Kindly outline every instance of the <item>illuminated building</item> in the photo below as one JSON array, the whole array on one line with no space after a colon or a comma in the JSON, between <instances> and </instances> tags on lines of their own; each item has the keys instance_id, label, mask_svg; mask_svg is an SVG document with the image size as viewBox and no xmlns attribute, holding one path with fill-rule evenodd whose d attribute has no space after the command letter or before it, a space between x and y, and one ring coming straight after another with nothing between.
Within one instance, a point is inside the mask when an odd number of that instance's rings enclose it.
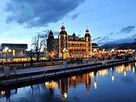
<instances>
[{"instance_id":1,"label":"illuminated building","mask_svg":"<svg viewBox=\"0 0 136 102\"><path fill-rule=\"evenodd\" d=\"M92 51L95 52L99 51L100 49L99 45L96 43L92 43Z\"/></svg>"},{"instance_id":2,"label":"illuminated building","mask_svg":"<svg viewBox=\"0 0 136 102\"><path fill-rule=\"evenodd\" d=\"M80 38L75 35L77 34L73 33L73 35L68 35L65 29L65 27L66 26L62 25L61 30L58 37L59 41L59 58L79 58L86 57L90 57L91 55L92 50L91 37L89 33L89 31L90 30L86 29L85 34L85 36Z\"/></svg>"},{"instance_id":3,"label":"illuminated building","mask_svg":"<svg viewBox=\"0 0 136 102\"><path fill-rule=\"evenodd\" d=\"M5 48L7 48L11 51L10 52L8 56L11 57L21 57L25 56L25 51L27 48L27 44L13 44L7 43L3 43L1 44L2 48L2 52ZM3 55L4 56L5 56L4 52Z\"/></svg>"}]
</instances>

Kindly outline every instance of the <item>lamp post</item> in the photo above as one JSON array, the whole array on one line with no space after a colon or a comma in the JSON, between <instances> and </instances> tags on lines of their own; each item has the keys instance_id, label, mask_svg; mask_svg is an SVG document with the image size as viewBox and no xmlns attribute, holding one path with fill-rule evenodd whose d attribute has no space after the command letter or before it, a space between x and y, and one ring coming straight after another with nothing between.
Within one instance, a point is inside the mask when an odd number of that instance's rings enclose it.
<instances>
[{"instance_id":1,"label":"lamp post","mask_svg":"<svg viewBox=\"0 0 136 102\"><path fill-rule=\"evenodd\" d=\"M111 50L112 54L112 59L115 59L113 58L115 53L114 54L115 50L113 49Z\"/></svg>"},{"instance_id":2,"label":"lamp post","mask_svg":"<svg viewBox=\"0 0 136 102\"><path fill-rule=\"evenodd\" d=\"M8 56L10 51L11 53L11 49L10 49L7 47L6 46L3 50L3 53L5 53L6 59L6 64L8 61ZM4 72L6 76L8 76L10 72L8 65L8 63L4 68Z\"/></svg>"},{"instance_id":3,"label":"lamp post","mask_svg":"<svg viewBox=\"0 0 136 102\"><path fill-rule=\"evenodd\" d=\"M67 50L65 47L62 52L62 59L64 59L64 54Z\"/></svg>"},{"instance_id":4,"label":"lamp post","mask_svg":"<svg viewBox=\"0 0 136 102\"><path fill-rule=\"evenodd\" d=\"M11 51L12 50L7 47L6 46L3 50L4 54L5 52L6 60L6 64L8 61L8 56Z\"/></svg>"}]
</instances>

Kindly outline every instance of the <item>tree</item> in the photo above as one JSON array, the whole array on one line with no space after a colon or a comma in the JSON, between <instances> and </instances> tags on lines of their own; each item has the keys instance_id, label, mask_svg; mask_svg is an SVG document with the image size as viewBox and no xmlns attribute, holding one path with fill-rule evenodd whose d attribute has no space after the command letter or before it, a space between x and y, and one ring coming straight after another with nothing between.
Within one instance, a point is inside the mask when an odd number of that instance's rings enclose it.
<instances>
[{"instance_id":1,"label":"tree","mask_svg":"<svg viewBox=\"0 0 136 102\"><path fill-rule=\"evenodd\" d=\"M46 43L47 35L48 31L44 31L47 32L45 34L39 33L38 34L38 35L33 37L31 47L32 45L32 49L35 51L36 55L36 60L39 61L40 52L45 50L46 48Z\"/></svg>"}]
</instances>

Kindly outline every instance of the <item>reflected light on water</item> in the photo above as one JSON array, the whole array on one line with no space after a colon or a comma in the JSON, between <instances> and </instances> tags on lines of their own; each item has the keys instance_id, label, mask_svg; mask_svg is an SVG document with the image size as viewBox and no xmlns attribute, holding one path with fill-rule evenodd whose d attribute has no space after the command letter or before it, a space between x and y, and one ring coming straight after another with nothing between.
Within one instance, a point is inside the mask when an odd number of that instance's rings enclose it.
<instances>
[{"instance_id":1,"label":"reflected light on water","mask_svg":"<svg viewBox=\"0 0 136 102\"><path fill-rule=\"evenodd\" d=\"M135 68L134 66L132 72L135 73Z\"/></svg>"},{"instance_id":2,"label":"reflected light on water","mask_svg":"<svg viewBox=\"0 0 136 102\"><path fill-rule=\"evenodd\" d=\"M108 70L106 69L98 71L97 75L98 74L100 76L106 76L108 74Z\"/></svg>"},{"instance_id":3,"label":"reflected light on water","mask_svg":"<svg viewBox=\"0 0 136 102\"><path fill-rule=\"evenodd\" d=\"M45 86L49 89L50 88L54 89L58 87L58 83L53 81L49 82L45 82Z\"/></svg>"},{"instance_id":4,"label":"reflected light on water","mask_svg":"<svg viewBox=\"0 0 136 102\"><path fill-rule=\"evenodd\" d=\"M123 65L116 67L116 72L121 73L124 71L124 65Z\"/></svg>"},{"instance_id":5,"label":"reflected light on water","mask_svg":"<svg viewBox=\"0 0 136 102\"><path fill-rule=\"evenodd\" d=\"M94 88L96 91L97 87L97 82L95 80L94 84Z\"/></svg>"},{"instance_id":6,"label":"reflected light on water","mask_svg":"<svg viewBox=\"0 0 136 102\"><path fill-rule=\"evenodd\" d=\"M5 95L5 91L1 91L1 95Z\"/></svg>"},{"instance_id":7,"label":"reflected light on water","mask_svg":"<svg viewBox=\"0 0 136 102\"><path fill-rule=\"evenodd\" d=\"M127 76L127 72L125 70L124 72L124 76Z\"/></svg>"},{"instance_id":8,"label":"reflected light on water","mask_svg":"<svg viewBox=\"0 0 136 102\"><path fill-rule=\"evenodd\" d=\"M112 75L112 83L115 79L115 76Z\"/></svg>"},{"instance_id":9,"label":"reflected light on water","mask_svg":"<svg viewBox=\"0 0 136 102\"><path fill-rule=\"evenodd\" d=\"M67 93L64 93L64 98L67 98Z\"/></svg>"},{"instance_id":10,"label":"reflected light on water","mask_svg":"<svg viewBox=\"0 0 136 102\"><path fill-rule=\"evenodd\" d=\"M80 74L75 76L71 76L54 80L55 81L48 81L44 83L43 82L39 84L35 85L33 85L33 91L35 96L32 96L39 99L39 101L33 101L36 102L45 102L45 99L47 102L55 102L57 98L58 99L59 99L59 102L61 102L60 100L65 101L73 102L73 97L75 98L75 96L79 98L79 100L74 102L79 102L80 99L87 98L88 98L88 102L90 101L90 98L91 97L92 97L92 102L98 102L98 101L94 101L96 97L96 100L100 95L97 94L99 94L103 95L103 92L105 93L104 95L107 95L111 102L113 99L112 95L113 96L116 95L115 92L116 91L119 89L125 90L131 94L133 94L133 88L135 91L136 87L135 86L133 87L128 90L128 88L125 86L130 87L125 84L127 83L122 83L122 79L121 82L119 76L124 77L123 81L128 80L130 80L126 82L134 84L131 82L130 78L132 77L127 77L125 76L135 75L135 63L128 65L123 65L108 69L101 70L92 72L89 72L85 74ZM8 101L3 101L4 97L9 98L10 98L11 94L15 96L11 98L12 101L10 102L21 102L22 97L30 101L23 101L26 102L32 102L30 97L31 97L30 91L30 88L22 89L19 88L14 91L15 90L10 90L0 91L0 98L1 96L0 102L6 102ZM124 95L122 94L126 95L125 93L119 92L118 95L120 94ZM104 96L99 97L103 99ZM84 93L85 90L87 93L88 94ZM117 99L120 99L120 97L117 97ZM23 92L23 97L21 92ZM131 96L127 94L130 98ZM105 100L102 102L106 102ZM132 102L136 102L136 101L132 101ZM127 100L127 97L123 97L126 98ZM134 81L136 79L135 77ZM129 91L130 89L132 90L130 91ZM111 94L108 93L111 92ZM87 96L88 95L90 97L88 97ZM117 90L112 90L115 89ZM100 102L101 102L101 100L99 101ZM119 101L122 102L124 101ZM116 79L116 83L115 81ZM99 83L99 87L98 85ZM24 91L25 89L25 93ZM113 91L113 95L112 93Z\"/></svg>"},{"instance_id":11,"label":"reflected light on water","mask_svg":"<svg viewBox=\"0 0 136 102\"><path fill-rule=\"evenodd\" d=\"M89 74L90 78L93 78L94 76L94 72L90 72Z\"/></svg>"}]
</instances>

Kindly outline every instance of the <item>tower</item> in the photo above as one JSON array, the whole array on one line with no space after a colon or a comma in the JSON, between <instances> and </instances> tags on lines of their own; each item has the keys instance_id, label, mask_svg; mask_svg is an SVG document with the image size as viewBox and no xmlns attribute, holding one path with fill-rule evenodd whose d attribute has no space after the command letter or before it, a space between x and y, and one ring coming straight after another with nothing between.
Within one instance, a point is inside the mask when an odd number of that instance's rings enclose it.
<instances>
[{"instance_id":1,"label":"tower","mask_svg":"<svg viewBox=\"0 0 136 102\"><path fill-rule=\"evenodd\" d=\"M92 52L91 50L92 50L91 37L89 31L89 29L86 29L85 34L86 47L86 57L90 57Z\"/></svg>"},{"instance_id":2,"label":"tower","mask_svg":"<svg viewBox=\"0 0 136 102\"><path fill-rule=\"evenodd\" d=\"M59 37L59 57L62 58L63 56L64 50L68 49L67 48L67 44L68 38L67 32L65 30L65 26L63 24L61 27L61 31L60 31L59 35L58 39Z\"/></svg>"}]
</instances>

